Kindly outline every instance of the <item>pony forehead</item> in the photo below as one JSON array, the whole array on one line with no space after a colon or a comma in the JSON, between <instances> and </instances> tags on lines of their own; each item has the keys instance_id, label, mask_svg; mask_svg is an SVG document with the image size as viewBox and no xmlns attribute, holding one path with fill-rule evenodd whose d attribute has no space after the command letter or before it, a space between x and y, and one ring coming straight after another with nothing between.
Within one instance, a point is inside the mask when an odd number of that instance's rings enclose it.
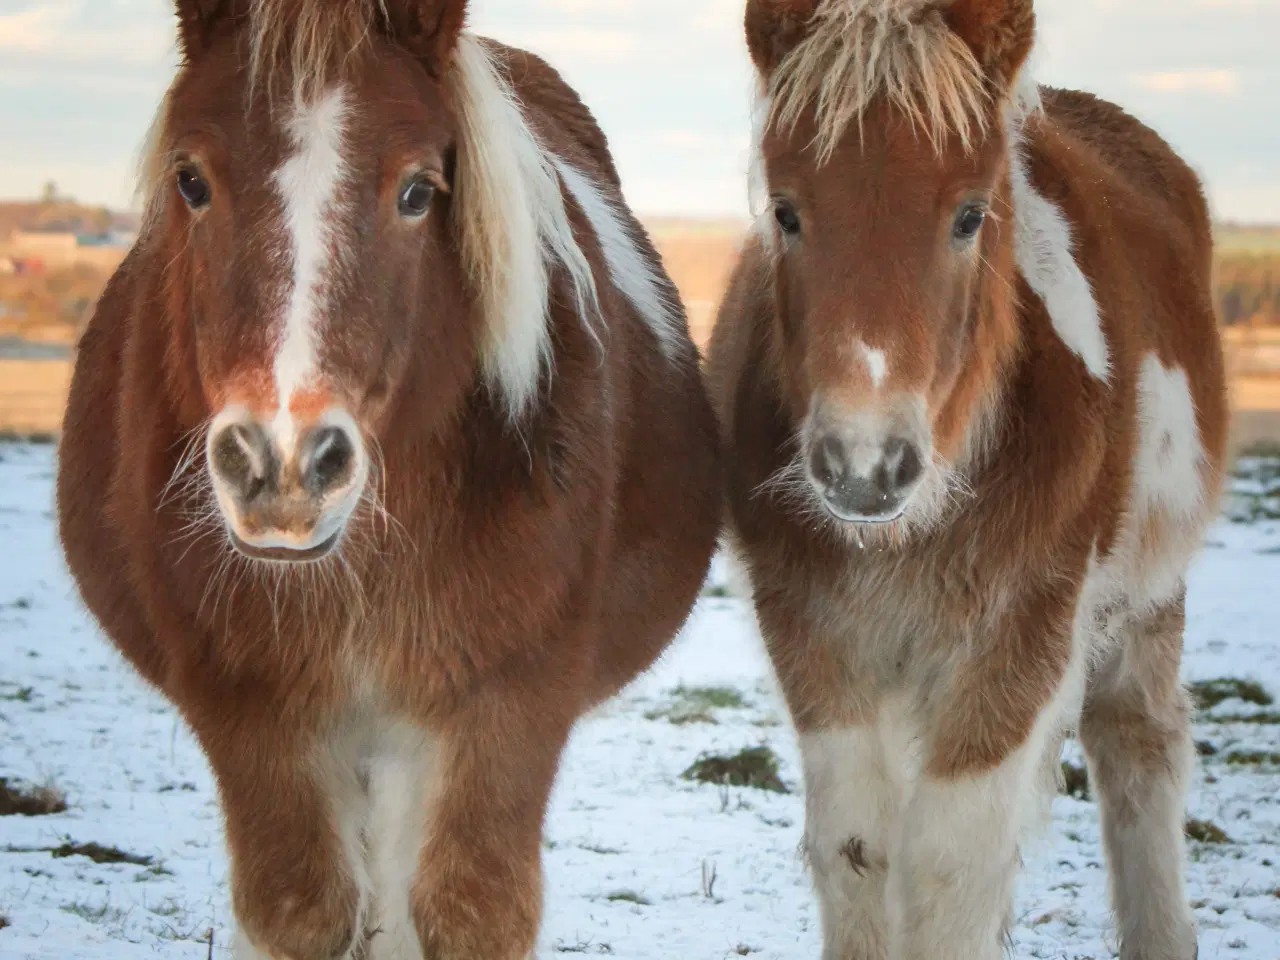
<instances>
[{"instance_id":1,"label":"pony forehead","mask_svg":"<svg viewBox=\"0 0 1280 960\"><path fill-rule=\"evenodd\" d=\"M948 135L957 135L967 151L986 130L991 96L984 71L968 44L949 27L938 0L824 0L816 9L804 35L768 78L769 123L781 130L792 131L802 114L812 106L817 122L816 146L820 164L827 161L850 126L860 123L875 98L883 96L902 111L915 128L924 132L939 152Z\"/></svg>"}]
</instances>

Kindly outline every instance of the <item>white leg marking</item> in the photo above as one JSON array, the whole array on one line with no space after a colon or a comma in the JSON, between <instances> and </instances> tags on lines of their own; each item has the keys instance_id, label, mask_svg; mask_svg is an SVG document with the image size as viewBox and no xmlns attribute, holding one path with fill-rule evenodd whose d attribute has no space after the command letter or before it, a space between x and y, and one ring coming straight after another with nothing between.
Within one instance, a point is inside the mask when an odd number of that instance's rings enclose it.
<instances>
[{"instance_id":1,"label":"white leg marking","mask_svg":"<svg viewBox=\"0 0 1280 960\"><path fill-rule=\"evenodd\" d=\"M658 269L639 249L619 203L602 188L571 164L559 158L554 158L555 166L562 180L586 216L600 243L613 283L633 305L656 336L664 353L672 357L681 351L683 323L671 301Z\"/></svg>"},{"instance_id":2,"label":"white leg marking","mask_svg":"<svg viewBox=\"0 0 1280 960\"><path fill-rule=\"evenodd\" d=\"M421 960L421 947L410 908L410 891L419 867L421 851L426 840L434 789L439 780L432 775L435 767L435 745L423 731L401 724L382 734L370 768L371 813L367 829L368 854L373 887L372 927L376 932L371 941L367 960Z\"/></svg>"},{"instance_id":3,"label":"white leg marking","mask_svg":"<svg viewBox=\"0 0 1280 960\"><path fill-rule=\"evenodd\" d=\"M882 958L887 954L889 940L885 902L888 857L895 823L904 805L917 761L913 739L902 712L891 704L882 711L876 726L828 731L801 736L806 788L806 843L820 904L824 943L823 960L841 960L848 957Z\"/></svg>"},{"instance_id":4,"label":"white leg marking","mask_svg":"<svg viewBox=\"0 0 1280 960\"><path fill-rule=\"evenodd\" d=\"M869 347L866 343L859 342L858 346L865 361L874 388L878 390L882 385L887 373L887 360L885 351Z\"/></svg>"},{"instance_id":5,"label":"white leg marking","mask_svg":"<svg viewBox=\"0 0 1280 960\"><path fill-rule=\"evenodd\" d=\"M318 345L317 327L325 308L327 281L331 281L337 229L345 218L337 197L347 172L345 128L349 107L344 86L329 91L315 104L297 104L287 127L295 152L274 174L274 185L283 203L292 267L292 281L274 363L274 373L279 407L273 430L285 456L290 456L296 436L289 408L290 398L316 375Z\"/></svg>"},{"instance_id":6,"label":"white leg marking","mask_svg":"<svg viewBox=\"0 0 1280 960\"><path fill-rule=\"evenodd\" d=\"M1098 305L1089 282L1074 257L1071 226L1060 209L1041 195L1031 183L1020 143L1014 138L1011 149L1011 180L1016 223L1015 250L1018 265L1028 283L1043 301L1055 330L1066 346L1082 359L1091 376L1107 382L1110 372L1109 348L1102 327Z\"/></svg>"}]
</instances>

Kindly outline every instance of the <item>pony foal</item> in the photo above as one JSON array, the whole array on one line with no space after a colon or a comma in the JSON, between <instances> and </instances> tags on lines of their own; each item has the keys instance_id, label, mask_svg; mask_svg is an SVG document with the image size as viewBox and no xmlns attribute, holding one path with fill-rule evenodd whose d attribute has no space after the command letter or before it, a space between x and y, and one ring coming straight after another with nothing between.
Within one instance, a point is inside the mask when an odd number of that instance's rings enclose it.
<instances>
[{"instance_id":1,"label":"pony foal","mask_svg":"<svg viewBox=\"0 0 1280 960\"><path fill-rule=\"evenodd\" d=\"M64 550L89 608L135 667L177 705L211 762L224 808L240 959L521 960L532 953L541 916L541 822L561 751L577 718L649 665L678 630L696 597L717 538L721 490L715 425L677 296L643 230L625 207L604 137L574 93L538 58L467 34L464 0L177 0L183 63L152 132L142 237L111 282L81 343L60 460L59 507Z\"/></svg>"},{"instance_id":2,"label":"pony foal","mask_svg":"<svg viewBox=\"0 0 1280 960\"><path fill-rule=\"evenodd\" d=\"M1182 880L1184 795L1191 762L1187 704L1179 682L1186 568L1213 516L1221 482L1226 428L1224 376L1210 295L1211 224L1197 178L1156 135L1116 107L1082 93L1036 88L1023 71L1035 37L1031 0L748 0L745 33L760 80L759 150L770 203L739 263L712 339L708 378L726 439L733 538L748 567L761 627L800 735L807 785L806 844L821 906L826 960L994 960L1009 930L1021 831L1046 812L1064 732L1077 721L1099 797L1123 960L1192 960L1198 948Z\"/></svg>"}]
</instances>

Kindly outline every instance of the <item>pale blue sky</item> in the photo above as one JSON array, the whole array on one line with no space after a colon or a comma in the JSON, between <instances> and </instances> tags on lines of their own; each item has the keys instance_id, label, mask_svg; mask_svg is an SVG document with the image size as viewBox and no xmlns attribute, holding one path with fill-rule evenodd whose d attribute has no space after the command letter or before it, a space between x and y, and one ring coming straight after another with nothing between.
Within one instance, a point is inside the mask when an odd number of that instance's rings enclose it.
<instances>
[{"instance_id":1,"label":"pale blue sky","mask_svg":"<svg viewBox=\"0 0 1280 960\"><path fill-rule=\"evenodd\" d=\"M741 37L742 0L472 0L475 30L535 50L550 59L579 90L610 136L632 205L646 214L745 215L748 113L751 76ZM1207 179L1217 215L1244 221L1280 221L1280 0L1039 0L1041 40L1037 56L1041 81L1087 88L1125 105L1170 139ZM175 57L168 0L0 0L0 196L34 195L47 178L83 200L123 206L131 199L134 154L172 72Z\"/></svg>"}]
</instances>

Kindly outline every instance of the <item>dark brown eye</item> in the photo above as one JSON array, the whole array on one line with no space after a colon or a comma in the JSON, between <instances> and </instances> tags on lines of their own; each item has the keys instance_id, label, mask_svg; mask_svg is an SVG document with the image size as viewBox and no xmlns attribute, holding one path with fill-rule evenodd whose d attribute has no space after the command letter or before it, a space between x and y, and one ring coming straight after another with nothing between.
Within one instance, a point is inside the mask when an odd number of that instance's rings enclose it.
<instances>
[{"instance_id":1,"label":"dark brown eye","mask_svg":"<svg viewBox=\"0 0 1280 960\"><path fill-rule=\"evenodd\" d=\"M198 210L208 206L211 200L211 189L208 183L193 167L183 167L177 171L177 189L184 200L191 209Z\"/></svg>"},{"instance_id":2,"label":"dark brown eye","mask_svg":"<svg viewBox=\"0 0 1280 960\"><path fill-rule=\"evenodd\" d=\"M975 238L981 229L986 219L986 210L980 206L970 205L961 209L956 218L953 228L953 234L956 239L963 241L970 241Z\"/></svg>"},{"instance_id":3,"label":"dark brown eye","mask_svg":"<svg viewBox=\"0 0 1280 960\"><path fill-rule=\"evenodd\" d=\"M411 219L421 218L427 211L435 192L434 186L424 179L419 178L409 182L403 189L398 200L398 209L401 216Z\"/></svg>"},{"instance_id":4,"label":"dark brown eye","mask_svg":"<svg viewBox=\"0 0 1280 960\"><path fill-rule=\"evenodd\" d=\"M799 234L801 229L801 224L799 216L793 205L789 201L777 198L774 202L774 216L783 234L789 236L795 236Z\"/></svg>"}]
</instances>

